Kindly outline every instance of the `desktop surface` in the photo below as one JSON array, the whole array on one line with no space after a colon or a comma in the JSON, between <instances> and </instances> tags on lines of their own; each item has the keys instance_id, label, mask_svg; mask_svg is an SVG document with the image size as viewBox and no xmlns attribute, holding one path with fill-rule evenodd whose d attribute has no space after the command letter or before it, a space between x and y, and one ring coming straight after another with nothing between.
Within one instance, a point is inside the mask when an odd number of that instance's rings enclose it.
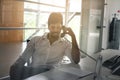
<instances>
[{"instance_id":1,"label":"desktop surface","mask_svg":"<svg viewBox=\"0 0 120 80\"><path fill-rule=\"evenodd\" d=\"M85 78L84 77L94 74L92 72L84 71L83 71L80 69L73 67L69 67L71 66L67 67L60 67L53 69L52 69L49 71L35 75L30 77L24 80L77 80L81 78Z\"/></svg>"}]
</instances>

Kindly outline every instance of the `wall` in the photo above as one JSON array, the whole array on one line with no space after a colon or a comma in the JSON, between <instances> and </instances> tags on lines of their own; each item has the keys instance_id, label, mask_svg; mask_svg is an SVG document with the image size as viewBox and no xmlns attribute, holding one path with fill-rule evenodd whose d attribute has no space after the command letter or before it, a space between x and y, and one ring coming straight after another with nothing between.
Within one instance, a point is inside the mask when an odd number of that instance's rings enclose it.
<instances>
[{"instance_id":1,"label":"wall","mask_svg":"<svg viewBox=\"0 0 120 80\"><path fill-rule=\"evenodd\" d=\"M82 12L81 17L81 32L80 30L81 34L80 38L81 36L80 40L81 38L80 43L80 49L86 52L87 52L87 46L88 42L87 44L88 36L88 29L89 23L88 25L89 21L89 12L90 4L90 0L82 0L82 10L81 14Z\"/></svg>"},{"instance_id":2,"label":"wall","mask_svg":"<svg viewBox=\"0 0 120 80\"><path fill-rule=\"evenodd\" d=\"M116 13L119 20L120 18L120 12L117 11L120 10L120 3L119 5L120 1L120 0L106 0L105 3L106 4L104 8L105 8L104 11L105 9L104 14L104 24L105 28L103 29L103 33L102 44L102 48L106 49L108 44L108 37L109 37L108 33L109 29L109 25L112 19L114 14Z\"/></svg>"},{"instance_id":3,"label":"wall","mask_svg":"<svg viewBox=\"0 0 120 80\"><path fill-rule=\"evenodd\" d=\"M24 8L24 4L25 3L14 0L0 0L0 5L1 3L0 8L0 27L7 27L5 28L10 27L22 27L23 25L23 18ZM23 31L17 30L0 30L0 43L9 42L19 42L23 40Z\"/></svg>"},{"instance_id":4,"label":"wall","mask_svg":"<svg viewBox=\"0 0 120 80\"><path fill-rule=\"evenodd\" d=\"M97 26L101 26L103 19L102 21L103 11L103 6L104 0L82 0L82 8L81 23L81 35L80 46L81 50L84 50L82 51L89 53L87 54L92 54L97 52L97 50L98 52L101 46L100 45L101 41L100 43L101 39L100 41L101 35L100 36L101 32L101 29L98 29Z\"/></svg>"}]
</instances>

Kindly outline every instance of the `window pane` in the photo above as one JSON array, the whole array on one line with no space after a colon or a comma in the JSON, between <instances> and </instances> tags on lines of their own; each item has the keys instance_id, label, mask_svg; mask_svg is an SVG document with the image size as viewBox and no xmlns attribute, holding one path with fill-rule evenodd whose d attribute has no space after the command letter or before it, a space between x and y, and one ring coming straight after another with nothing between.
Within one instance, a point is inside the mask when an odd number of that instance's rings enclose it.
<instances>
[{"instance_id":1,"label":"window pane","mask_svg":"<svg viewBox=\"0 0 120 80\"><path fill-rule=\"evenodd\" d=\"M53 7L52 6L40 5L39 9L40 11L53 12L65 12L65 8Z\"/></svg>"},{"instance_id":2,"label":"window pane","mask_svg":"<svg viewBox=\"0 0 120 80\"><path fill-rule=\"evenodd\" d=\"M77 42L79 46L80 36L79 38L80 34L80 20L81 16L79 15L78 15L74 16L74 17L68 24L69 27L71 27L76 36Z\"/></svg>"},{"instance_id":3,"label":"window pane","mask_svg":"<svg viewBox=\"0 0 120 80\"><path fill-rule=\"evenodd\" d=\"M28 11L24 12L24 25L25 23L24 27L27 28L35 28L36 26L36 13L32 12L26 12ZM25 39L29 38L29 36L33 34L35 31L36 30L24 30L24 34L25 32L24 36L24 40L27 40Z\"/></svg>"},{"instance_id":4,"label":"window pane","mask_svg":"<svg viewBox=\"0 0 120 80\"><path fill-rule=\"evenodd\" d=\"M81 0L70 0L70 3L69 12L81 12Z\"/></svg>"},{"instance_id":5,"label":"window pane","mask_svg":"<svg viewBox=\"0 0 120 80\"><path fill-rule=\"evenodd\" d=\"M37 9L38 5L36 4L25 2L24 4L24 8L27 9L32 9L37 10L38 8Z\"/></svg>"},{"instance_id":6,"label":"window pane","mask_svg":"<svg viewBox=\"0 0 120 80\"><path fill-rule=\"evenodd\" d=\"M40 0L41 3L45 3L54 5L61 6L65 7L66 3L66 0Z\"/></svg>"}]
</instances>

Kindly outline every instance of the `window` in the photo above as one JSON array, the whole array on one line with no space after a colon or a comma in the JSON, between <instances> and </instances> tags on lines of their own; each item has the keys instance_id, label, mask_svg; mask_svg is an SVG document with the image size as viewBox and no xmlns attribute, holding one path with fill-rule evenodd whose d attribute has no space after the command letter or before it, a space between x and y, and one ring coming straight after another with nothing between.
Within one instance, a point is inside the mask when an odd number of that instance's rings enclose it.
<instances>
[{"instance_id":1,"label":"window","mask_svg":"<svg viewBox=\"0 0 120 80\"><path fill-rule=\"evenodd\" d=\"M47 28L47 23L48 17L51 12L61 12L63 14L64 20L64 24L67 24L67 26L72 28L73 30L74 32L75 30L75 35L77 35L77 40L79 44L80 26L80 20L81 4L81 0L61 0L60 2L57 0L26 0L24 4L24 10L25 8L24 15L24 23L25 23L24 27L29 28L42 28L39 30L25 30L24 33L25 33L24 40L29 39L27 38L31 38L31 36L40 35L44 34L43 33L48 31ZM67 3L67 7L66 5Z\"/></svg>"}]
</instances>

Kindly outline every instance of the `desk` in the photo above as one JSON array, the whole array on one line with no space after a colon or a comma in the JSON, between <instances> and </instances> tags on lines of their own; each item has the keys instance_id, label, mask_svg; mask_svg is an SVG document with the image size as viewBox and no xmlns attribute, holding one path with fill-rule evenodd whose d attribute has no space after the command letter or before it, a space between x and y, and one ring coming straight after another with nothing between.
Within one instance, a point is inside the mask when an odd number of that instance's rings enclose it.
<instances>
[{"instance_id":1,"label":"desk","mask_svg":"<svg viewBox=\"0 0 120 80\"><path fill-rule=\"evenodd\" d=\"M50 70L50 71L45 72L40 74L35 75L24 80L78 80L78 79L94 74L92 72L84 71L82 71L78 65L74 64L65 64L67 65L63 65Z\"/></svg>"}]
</instances>

